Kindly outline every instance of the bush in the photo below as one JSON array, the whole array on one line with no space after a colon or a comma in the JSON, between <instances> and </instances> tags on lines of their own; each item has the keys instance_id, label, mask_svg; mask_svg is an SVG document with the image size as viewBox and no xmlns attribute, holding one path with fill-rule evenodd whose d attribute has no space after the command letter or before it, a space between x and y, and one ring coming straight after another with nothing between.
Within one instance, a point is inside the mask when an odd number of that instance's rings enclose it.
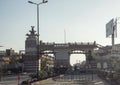
<instances>
[{"instance_id":1,"label":"bush","mask_svg":"<svg viewBox=\"0 0 120 85\"><path fill-rule=\"evenodd\" d=\"M37 78L37 75L35 74L30 74L29 77L30 75L31 79Z\"/></svg>"},{"instance_id":2,"label":"bush","mask_svg":"<svg viewBox=\"0 0 120 85\"><path fill-rule=\"evenodd\" d=\"M42 70L39 72L39 77L42 79L49 77L48 76L47 72Z\"/></svg>"},{"instance_id":3,"label":"bush","mask_svg":"<svg viewBox=\"0 0 120 85\"><path fill-rule=\"evenodd\" d=\"M23 85L28 85L28 81L24 81L20 84Z\"/></svg>"},{"instance_id":4,"label":"bush","mask_svg":"<svg viewBox=\"0 0 120 85\"><path fill-rule=\"evenodd\" d=\"M48 73L46 71L40 70L42 71L39 71L38 79L40 79L38 80L42 79L48 78ZM32 80L37 79L37 74L31 74L28 76L30 76Z\"/></svg>"}]
</instances>

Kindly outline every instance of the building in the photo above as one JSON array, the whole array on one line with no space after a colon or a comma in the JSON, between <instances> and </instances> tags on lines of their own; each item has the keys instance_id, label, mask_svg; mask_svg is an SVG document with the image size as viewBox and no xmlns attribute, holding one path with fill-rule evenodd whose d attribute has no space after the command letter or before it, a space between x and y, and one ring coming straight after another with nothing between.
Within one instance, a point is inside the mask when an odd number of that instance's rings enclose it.
<instances>
[{"instance_id":1,"label":"building","mask_svg":"<svg viewBox=\"0 0 120 85\"><path fill-rule=\"evenodd\" d=\"M53 70L54 66L54 57L53 57L49 55L42 55L41 60L41 69L45 71L48 71Z\"/></svg>"},{"instance_id":2,"label":"building","mask_svg":"<svg viewBox=\"0 0 120 85\"><path fill-rule=\"evenodd\" d=\"M6 49L6 51L0 51L0 66L2 70L6 73L8 70L15 69L16 67L16 70L19 65L20 67L20 63L18 66L18 60L22 59L21 55L20 55L17 53L11 48L10 49Z\"/></svg>"},{"instance_id":3,"label":"building","mask_svg":"<svg viewBox=\"0 0 120 85\"><path fill-rule=\"evenodd\" d=\"M112 47L112 51L111 56L114 57L119 58L120 60L120 44L117 44Z\"/></svg>"},{"instance_id":4,"label":"building","mask_svg":"<svg viewBox=\"0 0 120 85\"><path fill-rule=\"evenodd\" d=\"M111 54L112 46L104 46L106 47L102 47L96 50L94 50L93 57L96 63L96 68L99 69L109 69L110 65L110 61L109 60L111 56Z\"/></svg>"},{"instance_id":5,"label":"building","mask_svg":"<svg viewBox=\"0 0 120 85\"><path fill-rule=\"evenodd\" d=\"M8 59L11 60L9 59L14 58L16 60L23 58L16 52L11 48L10 49L6 49L6 51L0 51L0 59L7 60L8 62Z\"/></svg>"},{"instance_id":6,"label":"building","mask_svg":"<svg viewBox=\"0 0 120 85\"><path fill-rule=\"evenodd\" d=\"M111 56L110 60L111 62L111 67L113 68L114 66L114 70L120 70L120 62L119 64L120 60L120 44L115 44L112 48Z\"/></svg>"},{"instance_id":7,"label":"building","mask_svg":"<svg viewBox=\"0 0 120 85\"><path fill-rule=\"evenodd\" d=\"M9 56L16 54L15 53L13 49L11 47L10 49L6 49L6 55Z\"/></svg>"}]
</instances>

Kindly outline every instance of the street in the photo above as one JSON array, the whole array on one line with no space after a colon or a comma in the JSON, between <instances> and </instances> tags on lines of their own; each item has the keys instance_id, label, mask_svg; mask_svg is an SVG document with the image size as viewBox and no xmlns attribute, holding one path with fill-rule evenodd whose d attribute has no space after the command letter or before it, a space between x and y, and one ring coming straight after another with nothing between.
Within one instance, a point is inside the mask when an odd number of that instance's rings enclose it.
<instances>
[{"instance_id":1,"label":"street","mask_svg":"<svg viewBox=\"0 0 120 85\"><path fill-rule=\"evenodd\" d=\"M14 76L2 77L1 82L0 80L0 85L18 85L18 77L19 76L15 75ZM30 78L26 75L21 75L20 78L19 84L23 81L28 79Z\"/></svg>"},{"instance_id":2,"label":"street","mask_svg":"<svg viewBox=\"0 0 120 85\"><path fill-rule=\"evenodd\" d=\"M40 85L110 85L112 84L108 83L105 81L101 79L95 74L83 74L79 75L63 75L56 77L55 77L52 79L51 80L40 83ZM18 81L17 76L13 76L9 77L3 77L1 81L0 80L0 85L18 85ZM24 76L21 76L20 81L21 83L24 79L25 80L30 78L26 75L22 75Z\"/></svg>"},{"instance_id":3,"label":"street","mask_svg":"<svg viewBox=\"0 0 120 85\"><path fill-rule=\"evenodd\" d=\"M86 75L83 74L81 75L63 75L56 77L55 77L52 79L48 81L44 81L44 82L37 84L40 85L110 85L112 84L108 83L105 81L101 79L95 74L94 75L88 74L84 74Z\"/></svg>"}]
</instances>

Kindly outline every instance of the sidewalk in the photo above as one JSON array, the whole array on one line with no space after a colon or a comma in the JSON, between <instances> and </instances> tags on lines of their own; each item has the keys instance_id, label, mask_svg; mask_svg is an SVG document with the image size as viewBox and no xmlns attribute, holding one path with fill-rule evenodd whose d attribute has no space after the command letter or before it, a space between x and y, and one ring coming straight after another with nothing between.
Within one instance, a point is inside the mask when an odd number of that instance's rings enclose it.
<instances>
[{"instance_id":1,"label":"sidewalk","mask_svg":"<svg viewBox=\"0 0 120 85\"><path fill-rule=\"evenodd\" d=\"M100 78L96 75L95 74L93 81L90 81L92 82L85 84L88 85L109 85L111 84L106 81Z\"/></svg>"}]
</instances>

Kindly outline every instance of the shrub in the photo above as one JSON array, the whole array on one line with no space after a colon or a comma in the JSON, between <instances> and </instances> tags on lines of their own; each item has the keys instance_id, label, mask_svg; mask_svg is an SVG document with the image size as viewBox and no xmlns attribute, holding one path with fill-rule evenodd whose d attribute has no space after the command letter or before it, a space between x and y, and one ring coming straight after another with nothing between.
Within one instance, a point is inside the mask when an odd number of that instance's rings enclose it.
<instances>
[{"instance_id":1,"label":"shrub","mask_svg":"<svg viewBox=\"0 0 120 85\"><path fill-rule=\"evenodd\" d=\"M23 85L28 85L28 81L24 81L20 84Z\"/></svg>"},{"instance_id":2,"label":"shrub","mask_svg":"<svg viewBox=\"0 0 120 85\"><path fill-rule=\"evenodd\" d=\"M39 76L41 79L49 77L48 76L48 75L46 71L41 70L39 73Z\"/></svg>"}]
</instances>

